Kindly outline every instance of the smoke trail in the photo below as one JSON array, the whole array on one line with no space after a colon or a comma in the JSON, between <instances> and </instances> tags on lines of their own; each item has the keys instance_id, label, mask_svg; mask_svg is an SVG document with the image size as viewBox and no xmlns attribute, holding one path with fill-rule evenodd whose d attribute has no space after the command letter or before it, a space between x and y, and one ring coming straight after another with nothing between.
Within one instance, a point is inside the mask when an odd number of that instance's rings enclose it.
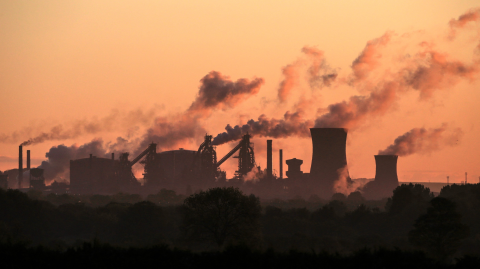
<instances>
[{"instance_id":1,"label":"smoke trail","mask_svg":"<svg viewBox=\"0 0 480 269\"><path fill-rule=\"evenodd\" d=\"M262 114L257 121L250 119L245 125L232 127L229 125L225 126L226 131L217 135L212 142L213 145L220 145L232 141L241 139L243 134L247 133L247 132L253 136L283 138L293 136L306 137L310 136L309 128L313 126L313 121L303 119L303 111L299 110L293 113L286 112L283 119L270 119Z\"/></svg>"},{"instance_id":2,"label":"smoke trail","mask_svg":"<svg viewBox=\"0 0 480 269\"><path fill-rule=\"evenodd\" d=\"M458 128L453 130L450 134L446 134L447 128L447 124L443 124L440 128L433 129L415 128L396 138L393 144L389 146L384 150L380 150L378 154L381 155L392 155L407 156L416 153L428 153L440 149L445 146L456 146L463 134L462 130Z\"/></svg>"},{"instance_id":3,"label":"smoke trail","mask_svg":"<svg viewBox=\"0 0 480 269\"><path fill-rule=\"evenodd\" d=\"M100 132L122 130L132 126L148 126L153 120L158 108L157 107L147 110L138 109L126 112L123 112L117 109L111 111L109 115L100 119L78 120L68 124L60 124L53 127L47 132L43 132L36 135L20 144L23 146L27 146L54 140L61 140L77 138L87 134L96 134ZM28 127L9 135L1 134L0 137L0 143L17 143L23 137L31 136L31 134L35 128Z\"/></svg>"},{"instance_id":4,"label":"smoke trail","mask_svg":"<svg viewBox=\"0 0 480 269\"><path fill-rule=\"evenodd\" d=\"M231 81L228 76L225 76L216 71L212 71L201 79L201 85L195 101L191 105L187 112L200 112L204 111L208 112L213 109L225 109L234 107L240 102L249 97L258 93L265 80L261 78L255 78L251 81L243 78L239 79L235 82Z\"/></svg>"}]
</instances>

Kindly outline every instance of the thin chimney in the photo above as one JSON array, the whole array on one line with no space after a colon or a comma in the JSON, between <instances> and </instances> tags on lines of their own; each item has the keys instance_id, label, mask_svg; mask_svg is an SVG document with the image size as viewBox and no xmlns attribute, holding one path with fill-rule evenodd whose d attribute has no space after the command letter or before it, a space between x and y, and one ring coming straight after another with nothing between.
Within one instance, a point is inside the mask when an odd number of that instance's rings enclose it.
<instances>
[{"instance_id":1,"label":"thin chimney","mask_svg":"<svg viewBox=\"0 0 480 269\"><path fill-rule=\"evenodd\" d=\"M267 140L267 177L268 179L272 179L272 140Z\"/></svg>"},{"instance_id":2,"label":"thin chimney","mask_svg":"<svg viewBox=\"0 0 480 269\"><path fill-rule=\"evenodd\" d=\"M30 150L27 150L27 169L30 170Z\"/></svg>"},{"instance_id":3,"label":"thin chimney","mask_svg":"<svg viewBox=\"0 0 480 269\"><path fill-rule=\"evenodd\" d=\"M20 190L22 182L23 176L23 148L21 144L19 147L19 163L18 180L18 184Z\"/></svg>"},{"instance_id":4,"label":"thin chimney","mask_svg":"<svg viewBox=\"0 0 480 269\"><path fill-rule=\"evenodd\" d=\"M283 179L283 151L281 148L279 151L279 156L280 166L279 171L280 169L280 179Z\"/></svg>"}]
</instances>

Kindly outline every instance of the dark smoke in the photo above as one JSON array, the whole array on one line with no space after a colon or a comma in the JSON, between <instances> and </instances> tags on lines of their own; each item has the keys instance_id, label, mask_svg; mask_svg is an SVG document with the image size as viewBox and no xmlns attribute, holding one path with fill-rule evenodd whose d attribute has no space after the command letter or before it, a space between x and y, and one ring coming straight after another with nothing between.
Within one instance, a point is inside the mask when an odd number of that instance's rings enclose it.
<instances>
[{"instance_id":1,"label":"dark smoke","mask_svg":"<svg viewBox=\"0 0 480 269\"><path fill-rule=\"evenodd\" d=\"M81 158L87 158L91 153L95 156L102 157L109 157L104 147L102 139L95 139L90 142L80 146L74 145L70 146L60 145L52 147L45 155L47 160L42 162L42 164L38 167L44 169L44 176L47 183L59 177L68 177L67 173L68 173L70 165L70 160L73 160Z\"/></svg>"},{"instance_id":2,"label":"dark smoke","mask_svg":"<svg viewBox=\"0 0 480 269\"><path fill-rule=\"evenodd\" d=\"M235 82L231 81L228 76L225 76L216 71L212 71L201 79L201 85L195 101L193 102L188 110L190 112L198 112L215 109L225 109L234 107L238 103L259 92L260 88L265 81L261 78L255 78L251 81L243 78L239 79Z\"/></svg>"},{"instance_id":3,"label":"dark smoke","mask_svg":"<svg viewBox=\"0 0 480 269\"><path fill-rule=\"evenodd\" d=\"M340 128L355 129L362 123L373 116L385 114L395 100L397 84L393 83L389 83L384 86L382 90L377 92L373 92L368 96L352 96L349 100L327 106L327 112L319 117L315 121L315 128Z\"/></svg>"},{"instance_id":4,"label":"dark smoke","mask_svg":"<svg viewBox=\"0 0 480 269\"><path fill-rule=\"evenodd\" d=\"M396 138L393 144L389 146L384 150L380 150L378 154L381 155L392 155L407 156L416 153L428 153L440 149L445 146L454 146L458 144L460 139L463 134L462 130L458 128L453 130L450 134L446 134L447 129L447 125L443 124L440 128L433 129L415 128Z\"/></svg>"},{"instance_id":5,"label":"dark smoke","mask_svg":"<svg viewBox=\"0 0 480 269\"><path fill-rule=\"evenodd\" d=\"M207 133L202 126L201 121L210 115L216 109L224 109L232 108L249 97L257 93L265 81L261 78L256 78L251 81L244 79L239 79L235 82L231 81L228 76L223 76L220 72L212 71L201 79L201 85L197 97L188 110L183 113L166 117L157 117L152 127L148 129L134 154L141 153L151 142L156 143L159 150L171 149L177 147L183 143L195 140Z\"/></svg>"},{"instance_id":6,"label":"dark smoke","mask_svg":"<svg viewBox=\"0 0 480 269\"><path fill-rule=\"evenodd\" d=\"M234 128L227 124L226 131L217 135L212 142L213 145L220 145L232 141L241 139L243 134L248 133L253 136L279 138L283 138L292 136L305 137L309 137L310 133L309 128L313 126L313 121L303 120L303 111L298 111L294 113L286 112L283 119L270 119L263 115L260 116L257 121L252 119L242 126L236 125Z\"/></svg>"}]
</instances>

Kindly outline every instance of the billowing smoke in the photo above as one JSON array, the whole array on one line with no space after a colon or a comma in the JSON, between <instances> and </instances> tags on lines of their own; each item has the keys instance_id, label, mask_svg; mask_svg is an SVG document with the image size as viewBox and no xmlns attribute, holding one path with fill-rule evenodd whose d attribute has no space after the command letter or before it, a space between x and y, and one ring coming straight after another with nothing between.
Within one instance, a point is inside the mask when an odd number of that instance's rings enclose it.
<instances>
[{"instance_id":1,"label":"billowing smoke","mask_svg":"<svg viewBox=\"0 0 480 269\"><path fill-rule=\"evenodd\" d=\"M67 173L69 172L70 160L89 157L90 154L101 157L109 157L104 147L103 141L100 139L95 139L90 142L80 146L74 145L70 146L60 145L52 147L46 154L47 160L42 162L42 164L38 167L44 169L44 176L47 183L59 177L68 177Z\"/></svg>"},{"instance_id":2,"label":"billowing smoke","mask_svg":"<svg viewBox=\"0 0 480 269\"><path fill-rule=\"evenodd\" d=\"M20 144L23 146L31 145L41 143L46 141L72 139L88 134L95 134L106 131L110 132L111 131L124 130L126 126L147 126L151 124L158 108L153 108L146 111L139 109L126 112L122 112L118 109L114 110L107 116L100 119L78 120L68 124L60 124L53 127L47 132L43 132L36 135ZM0 134L0 143L17 143L19 139L26 136L30 136L33 131L31 126L18 132L16 132L10 135Z\"/></svg>"},{"instance_id":3,"label":"billowing smoke","mask_svg":"<svg viewBox=\"0 0 480 269\"><path fill-rule=\"evenodd\" d=\"M325 61L324 52L316 48L304 46L301 51L305 56L282 68L282 74L284 78L281 82L278 89L278 99L281 103L286 101L290 93L295 87L299 86L300 80L300 74L303 66L307 67L307 77L310 88L320 88L324 86L330 86L333 81L337 78L337 73L329 68Z\"/></svg>"},{"instance_id":4,"label":"billowing smoke","mask_svg":"<svg viewBox=\"0 0 480 269\"><path fill-rule=\"evenodd\" d=\"M388 32L379 38L369 41L364 49L360 55L353 61L352 66L352 70L356 80L361 80L367 77L369 73L379 66L379 59L383 57L380 52L382 47L385 47L389 42L392 34Z\"/></svg>"},{"instance_id":5,"label":"billowing smoke","mask_svg":"<svg viewBox=\"0 0 480 269\"><path fill-rule=\"evenodd\" d=\"M480 8L476 8L471 10L466 13L461 15L458 19L452 19L449 23L451 33L450 34L450 38L454 38L456 34L457 29L463 28L466 25L471 22L476 22L480 21Z\"/></svg>"},{"instance_id":6,"label":"billowing smoke","mask_svg":"<svg viewBox=\"0 0 480 269\"><path fill-rule=\"evenodd\" d=\"M204 112L204 111L208 112L213 109L225 109L234 107L240 102L259 92L260 88L264 83L263 78L255 78L251 81L243 78L234 82L230 80L228 76L225 76L216 71L212 71L201 79L201 85L195 100L187 111L191 113Z\"/></svg>"},{"instance_id":7,"label":"billowing smoke","mask_svg":"<svg viewBox=\"0 0 480 269\"><path fill-rule=\"evenodd\" d=\"M296 67L300 64L297 62L288 65L282 68L282 73L284 77L284 80L280 83L278 91L278 98L280 102L284 102L286 101L289 94L292 90L298 83L299 77L298 71L298 67Z\"/></svg>"},{"instance_id":8,"label":"billowing smoke","mask_svg":"<svg viewBox=\"0 0 480 269\"><path fill-rule=\"evenodd\" d=\"M234 82L227 77L216 71L212 71L200 80L201 84L196 98L187 111L179 114L156 118L154 124L143 137L135 154L144 150L152 142L156 143L159 149L170 149L175 147L184 142L202 137L207 132L202 126L201 121L207 117L215 110L232 108L249 97L257 93L265 81L261 78L255 78L251 81L244 79L240 79Z\"/></svg>"},{"instance_id":9,"label":"billowing smoke","mask_svg":"<svg viewBox=\"0 0 480 269\"><path fill-rule=\"evenodd\" d=\"M226 131L217 135L212 142L213 145L220 145L232 141L241 139L243 134L248 133L254 137L257 136L264 137L283 138L292 136L305 137L309 137L310 133L309 128L313 127L313 121L303 119L303 111L299 110L294 113L286 112L283 119L270 119L262 114L256 121L252 119L247 122L246 124L241 126L237 125L233 127L229 125L225 126Z\"/></svg>"},{"instance_id":10,"label":"billowing smoke","mask_svg":"<svg viewBox=\"0 0 480 269\"><path fill-rule=\"evenodd\" d=\"M458 144L463 134L462 130L458 128L450 131L447 130L447 124L443 124L441 127L433 129L415 128L396 138L393 144L389 146L384 150L380 150L378 154L381 155L392 155L407 156L415 153L419 153L423 154L438 150L439 150L445 146L454 146Z\"/></svg>"},{"instance_id":11,"label":"billowing smoke","mask_svg":"<svg viewBox=\"0 0 480 269\"><path fill-rule=\"evenodd\" d=\"M395 100L396 94L397 84L393 83L388 83L383 86L383 89L377 92L373 92L368 96L352 96L349 100L327 106L327 112L319 117L315 121L315 128L346 128L352 130L371 117L377 115L382 115L387 112L387 111Z\"/></svg>"}]
</instances>

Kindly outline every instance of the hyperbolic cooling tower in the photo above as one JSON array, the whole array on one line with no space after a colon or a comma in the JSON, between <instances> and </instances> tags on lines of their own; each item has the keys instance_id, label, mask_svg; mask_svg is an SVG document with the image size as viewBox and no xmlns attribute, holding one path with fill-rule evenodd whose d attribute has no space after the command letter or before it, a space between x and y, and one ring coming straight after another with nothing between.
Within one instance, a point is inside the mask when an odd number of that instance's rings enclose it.
<instances>
[{"instance_id":1,"label":"hyperbolic cooling tower","mask_svg":"<svg viewBox=\"0 0 480 269\"><path fill-rule=\"evenodd\" d=\"M393 196L393 190L398 186L397 165L398 155L375 155L376 169L375 180L370 182L364 187L363 192L365 198L374 200Z\"/></svg>"},{"instance_id":2,"label":"hyperbolic cooling tower","mask_svg":"<svg viewBox=\"0 0 480 269\"><path fill-rule=\"evenodd\" d=\"M348 177L347 161L346 158L346 146L347 130L343 128L310 128L312 139L313 148L312 159L310 174L310 178L318 189L317 193L324 198L330 198L333 193L334 182L339 178L339 173L345 168Z\"/></svg>"}]
</instances>

